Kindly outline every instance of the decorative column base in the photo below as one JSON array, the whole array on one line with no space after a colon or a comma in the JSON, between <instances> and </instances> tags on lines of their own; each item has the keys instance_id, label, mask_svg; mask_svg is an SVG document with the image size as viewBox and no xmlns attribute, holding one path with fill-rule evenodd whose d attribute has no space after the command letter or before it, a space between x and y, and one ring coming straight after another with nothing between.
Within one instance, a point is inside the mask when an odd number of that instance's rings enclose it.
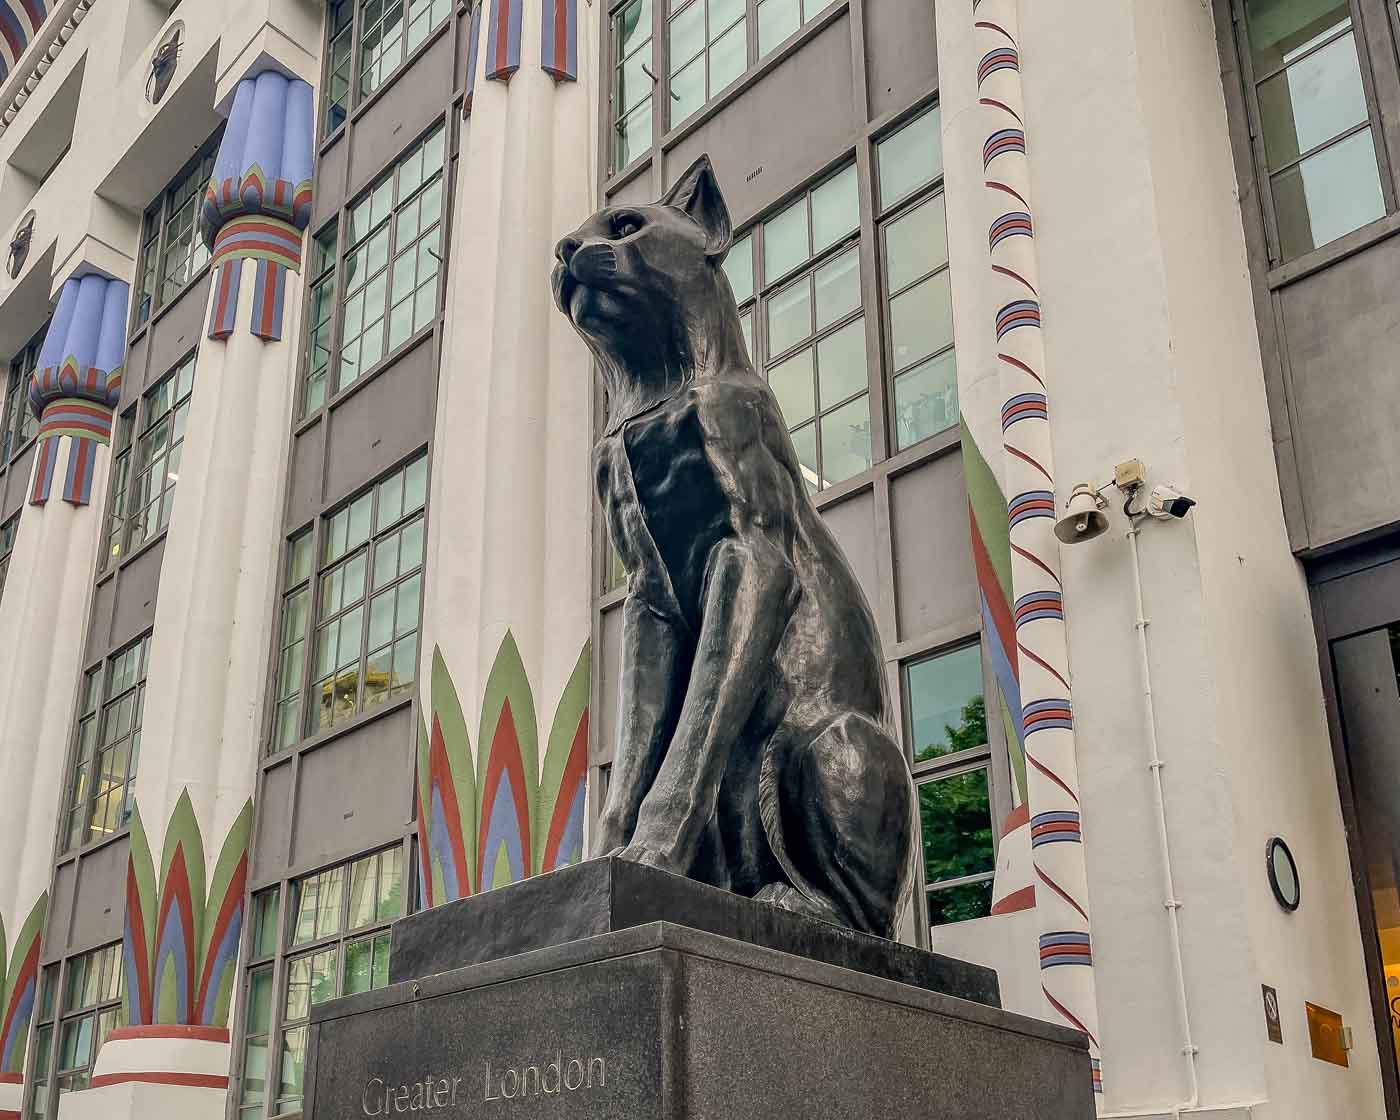
<instances>
[{"instance_id":1,"label":"decorative column base","mask_svg":"<svg viewBox=\"0 0 1400 1120\"><path fill-rule=\"evenodd\" d=\"M222 1120L226 1112L231 1047L229 1031L215 1028L157 1026L118 1029L107 1039L98 1058L89 1090L64 1096L62 1106L62 1120Z\"/></svg>"}]
</instances>

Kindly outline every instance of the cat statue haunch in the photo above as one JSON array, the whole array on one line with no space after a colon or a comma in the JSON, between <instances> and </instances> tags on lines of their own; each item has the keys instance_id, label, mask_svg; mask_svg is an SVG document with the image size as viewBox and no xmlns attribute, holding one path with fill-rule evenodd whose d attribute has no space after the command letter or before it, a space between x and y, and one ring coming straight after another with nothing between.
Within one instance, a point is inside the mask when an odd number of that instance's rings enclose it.
<instances>
[{"instance_id":1,"label":"cat statue haunch","mask_svg":"<svg viewBox=\"0 0 1400 1120\"><path fill-rule=\"evenodd\" d=\"M748 357L733 293L721 265L733 238L730 218L708 158L702 155L657 205L604 208L558 243L552 281L555 300L598 361L606 394L607 426L593 453L596 481L610 536L627 572L618 737L608 797L592 841L594 855L617 855L860 931L891 937L912 874L913 788L907 764L893 732L880 640L873 615L846 559L812 502L777 400Z\"/></svg>"}]
</instances>

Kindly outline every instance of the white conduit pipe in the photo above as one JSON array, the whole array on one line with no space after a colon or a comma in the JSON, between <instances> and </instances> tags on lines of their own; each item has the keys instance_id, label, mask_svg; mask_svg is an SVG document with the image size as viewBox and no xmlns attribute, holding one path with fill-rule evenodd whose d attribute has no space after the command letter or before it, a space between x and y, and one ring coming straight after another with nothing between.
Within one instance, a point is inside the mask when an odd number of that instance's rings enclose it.
<instances>
[{"instance_id":1,"label":"white conduit pipe","mask_svg":"<svg viewBox=\"0 0 1400 1120\"><path fill-rule=\"evenodd\" d=\"M1175 1120L1185 1113L1219 1110L1199 1108L1199 1085L1197 1065L1198 1047L1194 1044L1190 1019L1179 918L1180 902L1176 897L1171 850L1162 777L1163 762L1159 751L1147 636L1149 621L1145 613L1138 541L1139 529L1135 523L1125 535L1130 544L1136 613L1135 628L1140 656L1149 756L1148 767L1152 774L1156 821L1158 829L1165 896L1164 905L1168 915L1180 1021L1183 1038L1182 1048L1189 1082L1189 1095L1182 1102L1167 1109ZM1142 1111L1101 1113L1100 1120L1140 1116L1161 1115L1162 1109Z\"/></svg>"}]
</instances>

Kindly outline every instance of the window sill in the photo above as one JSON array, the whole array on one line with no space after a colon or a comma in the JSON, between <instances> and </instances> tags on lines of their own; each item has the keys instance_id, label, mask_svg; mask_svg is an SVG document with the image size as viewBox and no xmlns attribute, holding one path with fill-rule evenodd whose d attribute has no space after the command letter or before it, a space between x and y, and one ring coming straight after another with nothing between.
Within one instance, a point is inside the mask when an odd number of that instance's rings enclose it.
<instances>
[{"instance_id":1,"label":"window sill","mask_svg":"<svg viewBox=\"0 0 1400 1120\"><path fill-rule=\"evenodd\" d=\"M334 411L389 368L432 337L441 321L440 313L430 324L422 328L393 351L383 357L352 383L340 390L319 408L297 423L293 430L294 438L300 436L321 420L323 415Z\"/></svg>"},{"instance_id":2,"label":"window sill","mask_svg":"<svg viewBox=\"0 0 1400 1120\"><path fill-rule=\"evenodd\" d=\"M5 472L37 442L37 435L31 437L10 453L8 460L0 464L0 473Z\"/></svg>"},{"instance_id":3,"label":"window sill","mask_svg":"<svg viewBox=\"0 0 1400 1120\"><path fill-rule=\"evenodd\" d=\"M144 323L130 332L128 336L128 350L157 325L204 277L212 267L212 261L206 261L191 276L171 298L162 302Z\"/></svg>"},{"instance_id":4,"label":"window sill","mask_svg":"<svg viewBox=\"0 0 1400 1120\"><path fill-rule=\"evenodd\" d=\"M111 834L100 839L90 841L67 850L58 855L55 860L55 866L60 866L66 863L87 857L108 846L116 843L128 837L130 830L130 825L124 825Z\"/></svg>"},{"instance_id":5,"label":"window sill","mask_svg":"<svg viewBox=\"0 0 1400 1120\"><path fill-rule=\"evenodd\" d=\"M100 572L95 583L100 584L115 573L124 569L151 550L159 543L164 541L169 531L169 522L153 536L144 541L137 547L120 558L113 564L109 565Z\"/></svg>"},{"instance_id":6,"label":"window sill","mask_svg":"<svg viewBox=\"0 0 1400 1120\"><path fill-rule=\"evenodd\" d=\"M1278 290L1327 268L1363 251L1400 232L1400 212L1394 212L1381 218L1298 258L1270 269L1265 277L1269 290Z\"/></svg>"},{"instance_id":7,"label":"window sill","mask_svg":"<svg viewBox=\"0 0 1400 1120\"><path fill-rule=\"evenodd\" d=\"M413 705L417 684L415 680L414 688L407 694L390 700L372 709L361 712L349 720L296 743L274 754L265 754L260 761L260 770L266 772L288 762L297 757L306 755L360 729Z\"/></svg>"}]
</instances>

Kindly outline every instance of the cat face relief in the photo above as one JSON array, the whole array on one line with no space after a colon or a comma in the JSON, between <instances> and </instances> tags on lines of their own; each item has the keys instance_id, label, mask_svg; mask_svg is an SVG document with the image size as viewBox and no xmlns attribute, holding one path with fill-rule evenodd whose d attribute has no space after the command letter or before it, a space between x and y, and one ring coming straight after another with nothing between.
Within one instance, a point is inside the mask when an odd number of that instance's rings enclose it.
<instances>
[{"instance_id":1,"label":"cat face relief","mask_svg":"<svg viewBox=\"0 0 1400 1120\"><path fill-rule=\"evenodd\" d=\"M732 238L730 219L707 157L701 156L659 203L641 206L616 206L599 211L556 245L552 285L556 304L591 345L606 352L626 347L629 334L646 325L654 331L683 318L684 307L711 296Z\"/></svg>"}]
</instances>

